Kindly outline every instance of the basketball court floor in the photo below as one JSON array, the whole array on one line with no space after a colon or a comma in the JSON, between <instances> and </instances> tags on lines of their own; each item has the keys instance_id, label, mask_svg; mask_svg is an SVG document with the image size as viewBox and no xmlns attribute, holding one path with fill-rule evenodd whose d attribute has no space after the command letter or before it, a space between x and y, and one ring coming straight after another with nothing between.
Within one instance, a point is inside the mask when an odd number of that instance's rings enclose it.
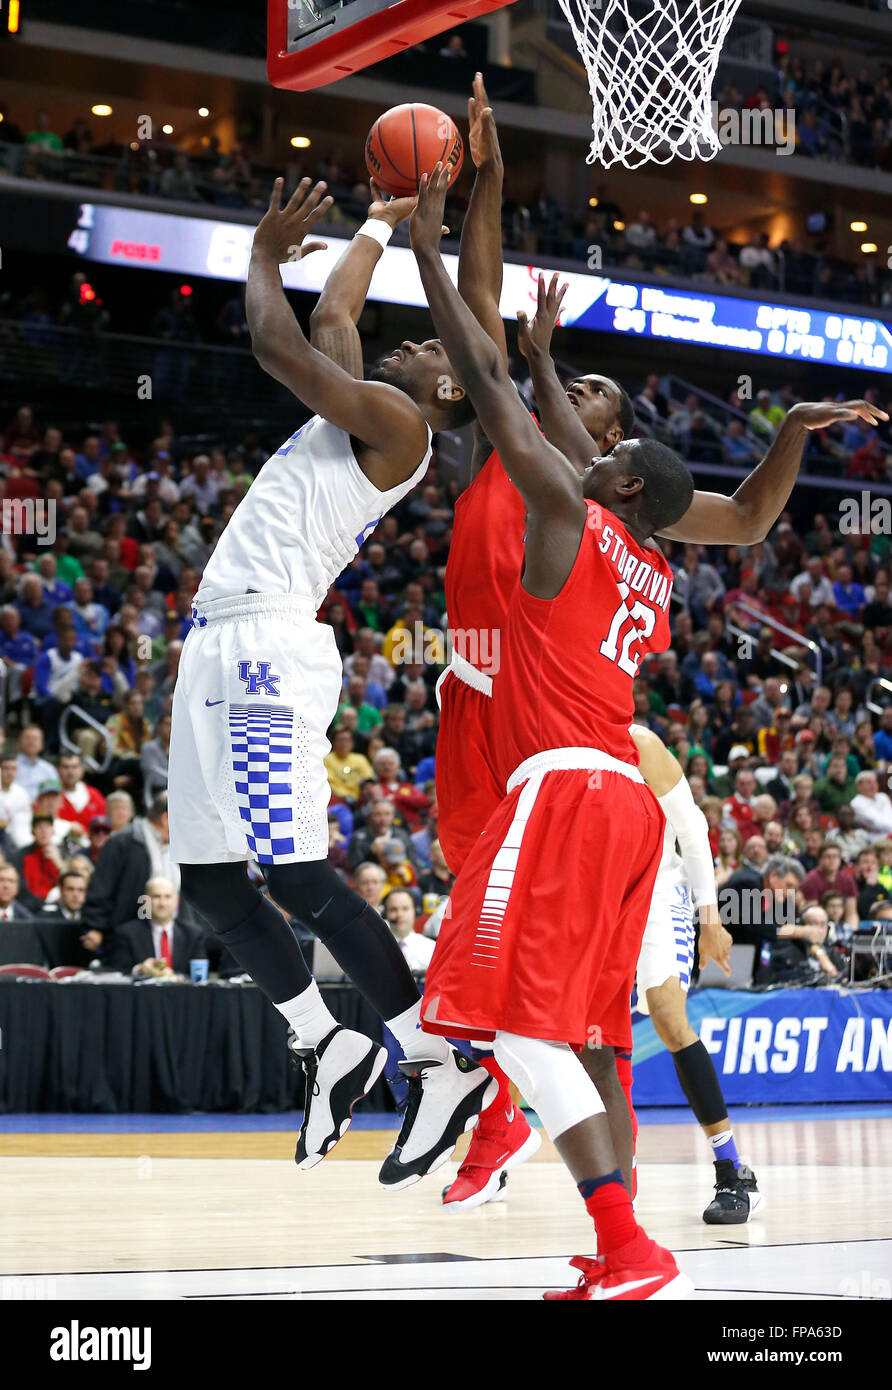
<instances>
[{"instance_id":1,"label":"basketball court floor","mask_svg":"<svg viewBox=\"0 0 892 1390\"><path fill-rule=\"evenodd\" d=\"M201 1299L537 1300L544 1289L570 1287L576 1280L567 1263L573 1254L592 1253L592 1232L576 1191L547 1138L535 1158L510 1176L506 1199L463 1215L443 1210L439 1192L456 1171L455 1161L408 1191L387 1195L376 1184L377 1167L394 1140L393 1116L362 1116L324 1164L300 1174L292 1162L296 1116L24 1116L0 1118L0 1297L16 1299ZM883 1106L749 1108L732 1115L739 1150L755 1167L766 1202L764 1214L741 1227L707 1228L699 1217L711 1194L713 1171L698 1131L679 1110L643 1112L639 1149L639 1218L653 1236L674 1251L701 1299L732 1301L779 1299L842 1300L888 1299L892 1292L892 1104Z\"/></svg>"}]
</instances>

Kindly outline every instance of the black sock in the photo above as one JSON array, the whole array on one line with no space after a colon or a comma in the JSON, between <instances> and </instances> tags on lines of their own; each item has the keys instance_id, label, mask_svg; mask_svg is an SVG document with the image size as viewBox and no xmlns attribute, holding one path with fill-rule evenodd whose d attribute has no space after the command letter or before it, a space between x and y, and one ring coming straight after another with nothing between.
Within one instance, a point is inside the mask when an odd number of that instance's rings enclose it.
<instances>
[{"instance_id":1,"label":"black sock","mask_svg":"<svg viewBox=\"0 0 892 1390\"><path fill-rule=\"evenodd\" d=\"M404 956L393 935L380 915L340 878L326 860L309 864L274 865L265 871L272 895L282 906L305 925L327 948L361 994L382 1019L396 1018L418 1002L420 994Z\"/></svg>"},{"instance_id":2,"label":"black sock","mask_svg":"<svg viewBox=\"0 0 892 1390\"><path fill-rule=\"evenodd\" d=\"M696 1118L701 1125L711 1127L727 1117L727 1108L713 1061L700 1039L672 1055L679 1083Z\"/></svg>"}]
</instances>

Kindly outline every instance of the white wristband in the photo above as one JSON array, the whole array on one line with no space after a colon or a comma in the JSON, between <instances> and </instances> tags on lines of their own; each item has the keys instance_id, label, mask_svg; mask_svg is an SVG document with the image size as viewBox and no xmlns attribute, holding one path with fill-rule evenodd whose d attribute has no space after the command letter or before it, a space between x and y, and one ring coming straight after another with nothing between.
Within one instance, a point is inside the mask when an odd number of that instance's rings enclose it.
<instances>
[{"instance_id":1,"label":"white wristband","mask_svg":"<svg viewBox=\"0 0 892 1390\"><path fill-rule=\"evenodd\" d=\"M387 223L380 219L368 219L355 235L364 235L378 242L382 249L386 248L393 234L394 229Z\"/></svg>"}]
</instances>

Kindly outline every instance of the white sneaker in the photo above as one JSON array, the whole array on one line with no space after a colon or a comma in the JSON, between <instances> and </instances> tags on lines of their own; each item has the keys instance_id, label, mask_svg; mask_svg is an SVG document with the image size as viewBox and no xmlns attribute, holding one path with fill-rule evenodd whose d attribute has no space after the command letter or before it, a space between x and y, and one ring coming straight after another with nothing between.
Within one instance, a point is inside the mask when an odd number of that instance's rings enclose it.
<instances>
[{"instance_id":1,"label":"white sneaker","mask_svg":"<svg viewBox=\"0 0 892 1390\"><path fill-rule=\"evenodd\" d=\"M462 1133L473 1127L481 1110L492 1104L498 1093L498 1083L488 1072L453 1047L447 1061L400 1062L400 1068L409 1080L409 1094L403 1124L395 1145L379 1171L379 1181L388 1191L396 1191L415 1183L447 1161Z\"/></svg>"},{"instance_id":2,"label":"white sneaker","mask_svg":"<svg viewBox=\"0 0 892 1390\"><path fill-rule=\"evenodd\" d=\"M295 1150L295 1161L301 1170L310 1169L322 1160L349 1128L355 1104L371 1090L384 1068L387 1056L386 1050L362 1034L337 1026L313 1049L299 1049L295 1033L289 1032L288 1045L304 1071L306 1084L303 1121Z\"/></svg>"}]
</instances>

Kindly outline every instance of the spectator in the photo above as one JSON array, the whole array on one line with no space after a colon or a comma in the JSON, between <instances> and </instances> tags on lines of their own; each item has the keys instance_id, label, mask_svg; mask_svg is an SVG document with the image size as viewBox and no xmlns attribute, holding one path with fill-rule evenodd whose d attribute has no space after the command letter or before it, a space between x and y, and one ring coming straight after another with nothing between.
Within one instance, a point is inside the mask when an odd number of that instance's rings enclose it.
<instances>
[{"instance_id":1,"label":"spectator","mask_svg":"<svg viewBox=\"0 0 892 1390\"><path fill-rule=\"evenodd\" d=\"M144 885L144 898L148 910L147 915L125 922L116 927L109 946L103 953L103 962L108 968L139 977L171 973L190 977L190 960L206 958L207 949L204 931L192 922L184 919L178 912L177 890L170 879L161 875L150 878Z\"/></svg>"},{"instance_id":2,"label":"spectator","mask_svg":"<svg viewBox=\"0 0 892 1390\"><path fill-rule=\"evenodd\" d=\"M199 198L194 178L189 167L188 155L182 151L176 153L172 166L163 172L160 182L160 193L162 197L184 201L193 201Z\"/></svg>"},{"instance_id":3,"label":"spectator","mask_svg":"<svg viewBox=\"0 0 892 1390\"><path fill-rule=\"evenodd\" d=\"M354 872L354 887L356 891L363 900L377 911L381 912L385 893L386 877L384 870L375 862L364 862L359 864Z\"/></svg>"},{"instance_id":4,"label":"spectator","mask_svg":"<svg viewBox=\"0 0 892 1390\"><path fill-rule=\"evenodd\" d=\"M32 802L36 799L41 783L55 779L56 773L54 765L40 756L44 745L43 731L36 725L28 725L22 731L19 738L19 750L16 769L16 781L25 791Z\"/></svg>"},{"instance_id":5,"label":"spectator","mask_svg":"<svg viewBox=\"0 0 892 1390\"><path fill-rule=\"evenodd\" d=\"M838 825L827 832L827 841L837 845L840 849L843 860L847 864L855 862L860 851L873 842L869 831L857 828L855 822L855 813L850 803L842 803L836 813Z\"/></svg>"},{"instance_id":6,"label":"spectator","mask_svg":"<svg viewBox=\"0 0 892 1390\"><path fill-rule=\"evenodd\" d=\"M804 899L807 903L820 905L825 894L831 892L841 893L845 901L845 910L847 918L855 919L856 900L858 891L855 880L851 874L842 867L842 856L837 844L825 843L819 855L817 868L805 876L801 886Z\"/></svg>"},{"instance_id":7,"label":"spectator","mask_svg":"<svg viewBox=\"0 0 892 1390\"><path fill-rule=\"evenodd\" d=\"M423 871L419 878L419 888L425 900L429 895L440 897L448 896L455 881L455 876L450 872L438 840L434 840L430 847L430 867Z\"/></svg>"},{"instance_id":8,"label":"spectator","mask_svg":"<svg viewBox=\"0 0 892 1390\"><path fill-rule=\"evenodd\" d=\"M842 612L855 617L866 602L864 590L860 584L853 581L852 570L849 565L841 565L838 572L838 578L832 587L835 606Z\"/></svg>"},{"instance_id":9,"label":"spectator","mask_svg":"<svg viewBox=\"0 0 892 1390\"><path fill-rule=\"evenodd\" d=\"M386 839L400 839L407 858L413 860L412 842L408 831L402 823L398 824L396 808L393 801L379 795L370 805L366 814L366 824L355 832L352 837L349 850L349 861L352 868L367 860L372 853L372 847L376 842Z\"/></svg>"},{"instance_id":10,"label":"spectator","mask_svg":"<svg viewBox=\"0 0 892 1390\"><path fill-rule=\"evenodd\" d=\"M882 883L879 878L879 861L876 851L871 845L861 850L856 859L854 876L857 890L857 913L846 919L853 925L859 920L864 920L872 917L875 902L892 899L892 888Z\"/></svg>"},{"instance_id":11,"label":"spectator","mask_svg":"<svg viewBox=\"0 0 892 1390\"><path fill-rule=\"evenodd\" d=\"M85 873L69 868L61 873L58 885L58 897L51 901L45 902L40 915L42 919L70 922L79 922L87 890L87 878Z\"/></svg>"},{"instance_id":12,"label":"spectator","mask_svg":"<svg viewBox=\"0 0 892 1390\"><path fill-rule=\"evenodd\" d=\"M83 915L85 924L106 950L116 927L138 918L145 884L152 877L168 877L176 887L179 882L179 869L170 858L167 801L166 794L162 793L153 802L145 817L137 817L125 828L112 835L100 853L95 871L91 878ZM183 915L193 925L196 919L184 904ZM120 803L109 797L108 811L117 811Z\"/></svg>"},{"instance_id":13,"label":"spectator","mask_svg":"<svg viewBox=\"0 0 892 1390\"><path fill-rule=\"evenodd\" d=\"M43 109L36 113L35 126L25 137L25 146L37 149L44 153L57 154L63 154L63 143L61 138L51 129L49 113ZM4 128L4 138L6 133Z\"/></svg>"},{"instance_id":14,"label":"spectator","mask_svg":"<svg viewBox=\"0 0 892 1390\"><path fill-rule=\"evenodd\" d=\"M415 929L416 907L411 893L402 888L394 888L387 894L383 904L385 918L405 957L411 971L416 974L424 974L431 960L436 943L419 934Z\"/></svg>"},{"instance_id":15,"label":"spectator","mask_svg":"<svg viewBox=\"0 0 892 1390\"><path fill-rule=\"evenodd\" d=\"M99 861L99 857L108 841L108 837L111 833L111 820L106 816L94 816L86 830L88 830L88 842L75 852L87 859L95 868ZM118 792L114 795L126 796L126 792Z\"/></svg>"},{"instance_id":16,"label":"spectator","mask_svg":"<svg viewBox=\"0 0 892 1390\"><path fill-rule=\"evenodd\" d=\"M845 755L834 755L829 759L825 776L815 783L814 794L822 811L837 816L840 806L851 803L856 791L855 780L849 773Z\"/></svg>"},{"instance_id":17,"label":"spectator","mask_svg":"<svg viewBox=\"0 0 892 1390\"><path fill-rule=\"evenodd\" d=\"M58 884L63 864L63 856L57 845L53 842L54 822L51 813L39 811L32 818L32 829L33 841L19 853L23 892L28 903L35 909L39 909L50 891Z\"/></svg>"},{"instance_id":18,"label":"spectator","mask_svg":"<svg viewBox=\"0 0 892 1390\"><path fill-rule=\"evenodd\" d=\"M766 791L773 796L779 807L793 797L792 783L798 772L798 755L794 749L782 749L778 759L776 776L767 784Z\"/></svg>"},{"instance_id":19,"label":"spectator","mask_svg":"<svg viewBox=\"0 0 892 1390\"><path fill-rule=\"evenodd\" d=\"M18 762L14 755L4 754L0 760L0 831L5 837L8 848L17 849L24 847L31 839L32 800L24 786L18 780Z\"/></svg>"},{"instance_id":20,"label":"spectator","mask_svg":"<svg viewBox=\"0 0 892 1390\"><path fill-rule=\"evenodd\" d=\"M720 887L727 879L740 868L742 857L742 840L738 831L734 828L727 827L720 829L718 839L718 851L715 857L715 870L716 884Z\"/></svg>"},{"instance_id":21,"label":"spectator","mask_svg":"<svg viewBox=\"0 0 892 1390\"><path fill-rule=\"evenodd\" d=\"M155 737L143 743L140 754L140 764L145 802L148 807L159 792L167 790L169 770L169 762L171 727L171 716L164 713L158 720L155 732Z\"/></svg>"},{"instance_id":22,"label":"spectator","mask_svg":"<svg viewBox=\"0 0 892 1390\"><path fill-rule=\"evenodd\" d=\"M778 283L776 258L773 251L769 250L769 238L767 233L753 233L749 243L740 253L739 262L742 280L754 288L776 288Z\"/></svg>"},{"instance_id":23,"label":"spectator","mask_svg":"<svg viewBox=\"0 0 892 1390\"><path fill-rule=\"evenodd\" d=\"M49 636L53 628L54 607L46 597L40 578L35 575L27 575L22 581L21 596L15 605L18 611L22 628L40 643Z\"/></svg>"},{"instance_id":24,"label":"spectator","mask_svg":"<svg viewBox=\"0 0 892 1390\"><path fill-rule=\"evenodd\" d=\"M84 659L82 653L76 650L77 635L73 626L63 626L59 631L57 646L41 652L34 665L33 689L36 699L36 707L43 725L49 751L58 753L59 743L59 718L77 690L79 668Z\"/></svg>"},{"instance_id":25,"label":"spectator","mask_svg":"<svg viewBox=\"0 0 892 1390\"><path fill-rule=\"evenodd\" d=\"M757 394L755 408L749 413L748 424L750 428L768 439L772 439L787 413L781 407L773 404L770 390L762 390Z\"/></svg>"},{"instance_id":26,"label":"spectator","mask_svg":"<svg viewBox=\"0 0 892 1390\"><path fill-rule=\"evenodd\" d=\"M886 793L880 791L876 773L872 771L863 771L855 778L856 794L850 803L854 812L856 825L879 837L892 835L892 803Z\"/></svg>"},{"instance_id":27,"label":"spectator","mask_svg":"<svg viewBox=\"0 0 892 1390\"><path fill-rule=\"evenodd\" d=\"M454 32L448 39L444 45L439 51L439 56L453 60L458 60L466 62L470 61L468 52L465 48L461 34Z\"/></svg>"},{"instance_id":28,"label":"spectator","mask_svg":"<svg viewBox=\"0 0 892 1390\"><path fill-rule=\"evenodd\" d=\"M410 829L417 829L420 824L420 812L427 807L427 799L424 793L410 783L400 778L399 755L391 748L384 748L375 755L373 766L379 781L382 795L393 802L396 810L401 813Z\"/></svg>"},{"instance_id":29,"label":"spectator","mask_svg":"<svg viewBox=\"0 0 892 1390\"><path fill-rule=\"evenodd\" d=\"M324 759L332 794L352 806L357 802L363 782L374 778L374 770L366 758L354 750L354 735L348 728L334 729L332 736L332 750Z\"/></svg>"},{"instance_id":30,"label":"spectator","mask_svg":"<svg viewBox=\"0 0 892 1390\"><path fill-rule=\"evenodd\" d=\"M10 922L26 919L34 914L18 900L20 878L17 870L11 863L0 863L0 923Z\"/></svg>"}]
</instances>

